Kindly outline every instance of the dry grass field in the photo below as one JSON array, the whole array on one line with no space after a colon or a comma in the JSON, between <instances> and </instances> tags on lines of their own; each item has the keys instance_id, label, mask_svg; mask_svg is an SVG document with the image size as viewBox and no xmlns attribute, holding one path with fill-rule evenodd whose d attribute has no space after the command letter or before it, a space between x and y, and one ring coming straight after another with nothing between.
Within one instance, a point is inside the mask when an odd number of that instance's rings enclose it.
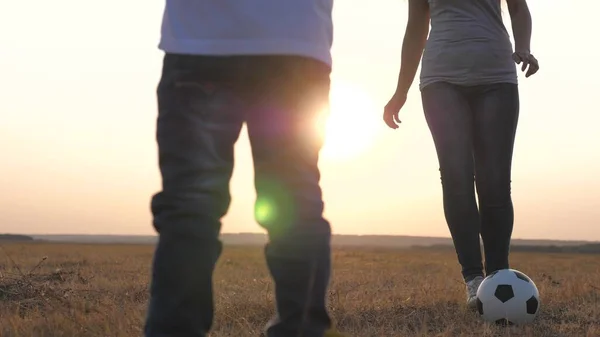
<instances>
[{"instance_id":1,"label":"dry grass field","mask_svg":"<svg viewBox=\"0 0 600 337\"><path fill-rule=\"evenodd\" d=\"M499 328L482 323L475 313L466 310L463 305L464 295L454 254L442 251L350 249L338 248L334 254L334 273L330 293L331 312L340 330L355 337L412 336L600 336L600 255L536 254L513 253L513 267L522 270L534 279L542 296L542 312L536 323L528 327ZM141 245L3 244L0 250L0 337L81 336L140 336L145 312L152 247ZM215 276L217 314L212 337L235 336L260 336L263 326L273 313L273 288L259 247L239 247L229 246L220 260Z\"/></svg>"}]
</instances>

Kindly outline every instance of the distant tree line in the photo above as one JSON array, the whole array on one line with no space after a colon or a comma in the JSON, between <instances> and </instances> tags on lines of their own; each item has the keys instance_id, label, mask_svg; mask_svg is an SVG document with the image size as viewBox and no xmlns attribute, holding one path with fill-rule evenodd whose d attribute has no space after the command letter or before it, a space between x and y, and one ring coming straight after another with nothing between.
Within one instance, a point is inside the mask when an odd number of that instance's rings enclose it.
<instances>
[{"instance_id":1,"label":"distant tree line","mask_svg":"<svg viewBox=\"0 0 600 337\"><path fill-rule=\"evenodd\" d=\"M542 246L516 245L511 247L511 251L520 252L537 252L560 253L581 253L596 254L600 254L600 243L593 244L576 245L568 246L555 246L557 245Z\"/></svg>"},{"instance_id":2,"label":"distant tree line","mask_svg":"<svg viewBox=\"0 0 600 337\"><path fill-rule=\"evenodd\" d=\"M33 237L27 236L28 235L8 234L0 234L0 241L32 241L34 240Z\"/></svg>"},{"instance_id":3,"label":"distant tree line","mask_svg":"<svg viewBox=\"0 0 600 337\"><path fill-rule=\"evenodd\" d=\"M592 243L594 244L572 245L568 246L546 245L511 245L511 252L529 252L552 253L573 253L596 254L600 254L600 243ZM412 246L412 248L430 250L452 250L455 248L451 245L439 244L438 245L422 246Z\"/></svg>"}]
</instances>

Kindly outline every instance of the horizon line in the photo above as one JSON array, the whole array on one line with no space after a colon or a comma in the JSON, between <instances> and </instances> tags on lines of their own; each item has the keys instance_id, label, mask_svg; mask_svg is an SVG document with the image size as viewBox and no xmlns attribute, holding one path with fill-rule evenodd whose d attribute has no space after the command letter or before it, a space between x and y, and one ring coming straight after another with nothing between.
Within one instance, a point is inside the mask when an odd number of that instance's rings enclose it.
<instances>
[{"instance_id":1,"label":"horizon line","mask_svg":"<svg viewBox=\"0 0 600 337\"><path fill-rule=\"evenodd\" d=\"M45 234L39 233L34 234L20 233L0 233L0 235L15 235L38 236L112 236L116 237L120 236L147 237L158 237L158 234L103 234L95 233L93 234L89 233L85 234L71 233L50 234L50 233ZM415 235L391 234L337 234L333 233L331 237L341 237L345 236L356 237L392 237L417 238L440 239L446 239L451 240L451 236L437 236ZM559 239L537 238L525 238L513 237L512 240L529 241L546 241L569 242L581 242L598 243L600 240L570 239ZM267 236L267 233L257 232L223 232L219 235L242 235L246 234Z\"/></svg>"}]
</instances>

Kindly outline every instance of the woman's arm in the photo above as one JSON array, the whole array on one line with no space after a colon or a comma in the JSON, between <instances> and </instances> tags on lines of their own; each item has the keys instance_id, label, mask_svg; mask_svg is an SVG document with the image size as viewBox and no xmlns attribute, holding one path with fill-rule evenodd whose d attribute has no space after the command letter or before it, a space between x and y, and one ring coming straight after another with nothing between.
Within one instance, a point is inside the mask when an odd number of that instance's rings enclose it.
<instances>
[{"instance_id":1,"label":"woman's arm","mask_svg":"<svg viewBox=\"0 0 600 337\"><path fill-rule=\"evenodd\" d=\"M398 113L406 101L407 94L413 82L426 42L429 29L430 16L429 15L429 6L427 0L409 0L409 14L402 47L400 72L398 78L397 86L393 96L384 108L383 120L391 129L397 129L400 122Z\"/></svg>"},{"instance_id":2,"label":"woman's arm","mask_svg":"<svg viewBox=\"0 0 600 337\"><path fill-rule=\"evenodd\" d=\"M528 65L529 67L525 76L528 77L534 74L538 71L539 67L538 61L531 54L531 50L532 20L530 12L526 0L506 0L510 16L515 44L515 53L513 54L513 58L517 64L523 63L521 68L524 72Z\"/></svg>"},{"instance_id":3,"label":"woman's arm","mask_svg":"<svg viewBox=\"0 0 600 337\"><path fill-rule=\"evenodd\" d=\"M402 95L406 96L414 79L425 45L428 36L430 19L429 12L429 6L427 0L409 0L409 7L408 20L402 45L401 60L401 66L396 90L396 94Z\"/></svg>"},{"instance_id":4,"label":"woman's arm","mask_svg":"<svg viewBox=\"0 0 600 337\"><path fill-rule=\"evenodd\" d=\"M532 30L532 18L526 0L507 0L507 4L511 20L512 28L515 41L515 50L520 51L525 51L530 52L530 45Z\"/></svg>"}]
</instances>

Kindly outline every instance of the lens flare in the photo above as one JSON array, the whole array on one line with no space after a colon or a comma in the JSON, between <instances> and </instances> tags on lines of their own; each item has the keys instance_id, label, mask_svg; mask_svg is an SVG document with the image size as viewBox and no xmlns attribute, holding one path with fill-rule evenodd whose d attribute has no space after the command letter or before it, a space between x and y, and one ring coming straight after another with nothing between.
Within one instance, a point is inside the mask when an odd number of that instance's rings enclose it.
<instances>
[{"instance_id":1,"label":"lens flare","mask_svg":"<svg viewBox=\"0 0 600 337\"><path fill-rule=\"evenodd\" d=\"M256 221L264 228L268 230L270 234L277 235L285 233L295 220L296 214L292 198L292 194L285 184L278 180L271 177L263 177L257 181L257 198L254 209Z\"/></svg>"},{"instance_id":2,"label":"lens flare","mask_svg":"<svg viewBox=\"0 0 600 337\"><path fill-rule=\"evenodd\" d=\"M338 161L355 159L370 149L374 142L377 135L377 130L380 119L374 104L370 97L362 90L358 87L340 84L332 86L330 98L331 103L329 113L319 120L320 128L324 134L324 145L321 152L323 157Z\"/></svg>"},{"instance_id":3,"label":"lens flare","mask_svg":"<svg viewBox=\"0 0 600 337\"><path fill-rule=\"evenodd\" d=\"M256 200L255 209L255 218L258 223L263 224L267 226L274 221L277 217L276 211L276 207L275 203L271 200L267 198L260 198Z\"/></svg>"}]
</instances>

